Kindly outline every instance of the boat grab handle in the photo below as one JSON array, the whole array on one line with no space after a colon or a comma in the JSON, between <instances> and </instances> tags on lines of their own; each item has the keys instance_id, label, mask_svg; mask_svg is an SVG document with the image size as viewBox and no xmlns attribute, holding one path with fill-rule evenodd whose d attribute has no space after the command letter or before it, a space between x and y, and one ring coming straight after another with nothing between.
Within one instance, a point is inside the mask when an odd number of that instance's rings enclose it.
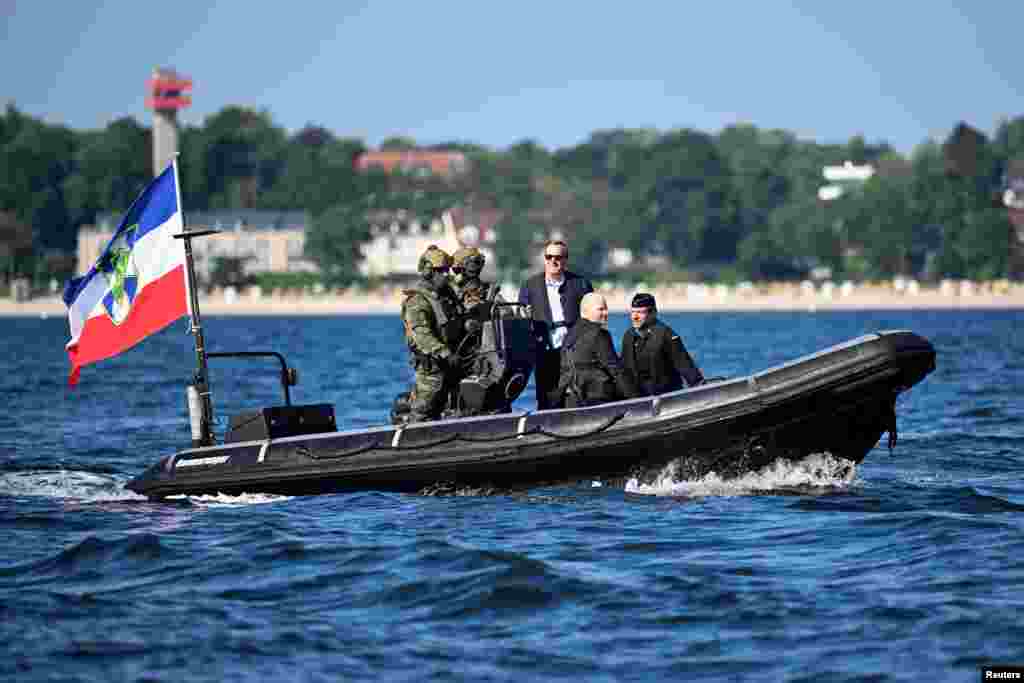
<instances>
[{"instance_id":1,"label":"boat grab handle","mask_svg":"<svg viewBox=\"0 0 1024 683\"><path fill-rule=\"evenodd\" d=\"M603 424L592 430L578 434L566 435L560 434L546 430L539 426L533 428L524 432L524 434L537 433L552 438L563 440L570 440L588 437L598 434L608 429L625 417L628 413L624 412L611 417Z\"/></svg>"},{"instance_id":2,"label":"boat grab handle","mask_svg":"<svg viewBox=\"0 0 1024 683\"><path fill-rule=\"evenodd\" d=\"M434 441L406 446L396 445L385 445L378 441L374 441L354 449L318 454L307 448L305 454L315 460L345 458L364 453L372 450L391 451L401 451L420 450L433 448L460 440L473 443L483 443L496 442L533 434L537 434L554 439L565 440L572 440L593 436L607 430L627 416L627 411L612 416L602 424L595 428L582 433L566 435L546 430L538 425L522 432L496 437L478 437L462 434L457 432Z\"/></svg>"},{"instance_id":3,"label":"boat grab handle","mask_svg":"<svg viewBox=\"0 0 1024 683\"><path fill-rule=\"evenodd\" d=\"M365 445L344 451L337 451L319 454L309 448L307 455L314 460L321 460L343 458L354 456L366 452L377 449L386 448L381 446L379 441L373 441Z\"/></svg>"},{"instance_id":4,"label":"boat grab handle","mask_svg":"<svg viewBox=\"0 0 1024 683\"><path fill-rule=\"evenodd\" d=\"M391 447L391 450L413 450L431 448L453 442L458 440L482 443L496 442L533 434L537 434L558 440L570 440L588 437L598 434L608 429L625 417L628 413L624 412L613 416L594 429L578 434L565 435L548 431L538 425L524 431L498 437L475 437L462 434L457 432L451 435L432 442L406 446L399 446Z\"/></svg>"}]
</instances>

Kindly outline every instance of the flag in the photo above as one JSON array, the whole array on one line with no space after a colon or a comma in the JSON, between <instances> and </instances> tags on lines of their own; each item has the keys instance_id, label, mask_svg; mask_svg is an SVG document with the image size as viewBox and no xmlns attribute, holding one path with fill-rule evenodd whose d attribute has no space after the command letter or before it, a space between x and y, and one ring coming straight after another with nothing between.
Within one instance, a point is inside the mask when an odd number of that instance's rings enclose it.
<instances>
[{"instance_id":1,"label":"flag","mask_svg":"<svg viewBox=\"0 0 1024 683\"><path fill-rule=\"evenodd\" d=\"M185 253L183 241L172 236L184 231L179 197L176 162L173 163L149 184L131 206L104 251L85 275L69 282L63 295L68 309L71 339L66 346L71 365L69 385L77 383L82 366L119 354L189 312Z\"/></svg>"}]
</instances>

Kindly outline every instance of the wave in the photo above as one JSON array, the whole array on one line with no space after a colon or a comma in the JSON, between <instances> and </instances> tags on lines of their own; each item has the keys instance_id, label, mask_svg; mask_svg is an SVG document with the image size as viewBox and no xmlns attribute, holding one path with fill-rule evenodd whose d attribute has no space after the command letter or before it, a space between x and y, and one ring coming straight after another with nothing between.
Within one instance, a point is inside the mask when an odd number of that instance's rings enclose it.
<instances>
[{"instance_id":1,"label":"wave","mask_svg":"<svg viewBox=\"0 0 1024 683\"><path fill-rule=\"evenodd\" d=\"M245 493L237 495L215 494L185 496L187 495L168 496L167 501L185 501L200 507L238 507L259 504L271 503L289 500L293 497L280 495L252 493L250 494Z\"/></svg>"},{"instance_id":2,"label":"wave","mask_svg":"<svg viewBox=\"0 0 1024 683\"><path fill-rule=\"evenodd\" d=\"M85 502L134 501L144 501L146 498L125 489L126 478L86 471L60 470L17 471L0 474L0 496L19 497L31 496Z\"/></svg>"},{"instance_id":3,"label":"wave","mask_svg":"<svg viewBox=\"0 0 1024 683\"><path fill-rule=\"evenodd\" d=\"M47 498L77 503L144 502L149 499L124 488L128 478L89 471L60 469L56 470L30 470L0 473L0 497L32 497ZM179 504L183 502L199 507L234 507L277 502L291 497L266 494L248 494L234 495L216 494L193 496L170 496L167 501Z\"/></svg>"},{"instance_id":4,"label":"wave","mask_svg":"<svg viewBox=\"0 0 1024 683\"><path fill-rule=\"evenodd\" d=\"M725 479L713 471L696 480L680 479L680 469L678 461L674 461L665 466L651 484L645 484L634 478L627 481L625 489L630 494L688 497L721 496L732 496L781 492L805 491L815 489L845 489L855 482L857 464L827 453L811 455L798 461L778 459L759 470L738 477Z\"/></svg>"}]
</instances>

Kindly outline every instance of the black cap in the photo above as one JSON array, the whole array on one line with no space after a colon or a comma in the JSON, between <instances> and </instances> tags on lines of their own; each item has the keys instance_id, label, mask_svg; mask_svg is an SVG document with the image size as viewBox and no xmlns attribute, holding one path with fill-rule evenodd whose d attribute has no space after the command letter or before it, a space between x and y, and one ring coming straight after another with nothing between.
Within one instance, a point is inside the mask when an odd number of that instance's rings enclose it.
<instances>
[{"instance_id":1,"label":"black cap","mask_svg":"<svg viewBox=\"0 0 1024 683\"><path fill-rule=\"evenodd\" d=\"M656 303L653 295L646 293L637 293L633 298L631 304L631 308L649 308L653 309L656 308Z\"/></svg>"}]
</instances>

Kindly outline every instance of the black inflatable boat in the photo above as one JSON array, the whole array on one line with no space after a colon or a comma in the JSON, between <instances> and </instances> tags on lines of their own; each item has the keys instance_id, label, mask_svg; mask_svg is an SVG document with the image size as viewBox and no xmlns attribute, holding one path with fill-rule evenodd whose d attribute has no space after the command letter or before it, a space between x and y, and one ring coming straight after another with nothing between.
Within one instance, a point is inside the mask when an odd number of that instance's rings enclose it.
<instances>
[{"instance_id":1,"label":"black inflatable boat","mask_svg":"<svg viewBox=\"0 0 1024 683\"><path fill-rule=\"evenodd\" d=\"M268 408L234 418L222 444L191 448L165 457L126 485L128 489L151 498L183 494L247 493L308 494L364 489L419 492L438 484L516 490L540 484L590 479L611 480L648 475L674 459L683 477L698 478L711 471L727 476L763 466L778 458L797 460L810 454L824 452L859 463L887 431L890 449L896 444L896 398L935 369L935 351L929 341L909 331L886 331L861 337L746 377L718 381L656 397L635 399L582 408L536 412L512 412L337 432L330 404ZM476 395L497 391L510 398L526 384L512 362L498 374L510 383L484 386ZM289 372L282 360L286 397Z\"/></svg>"}]
</instances>

